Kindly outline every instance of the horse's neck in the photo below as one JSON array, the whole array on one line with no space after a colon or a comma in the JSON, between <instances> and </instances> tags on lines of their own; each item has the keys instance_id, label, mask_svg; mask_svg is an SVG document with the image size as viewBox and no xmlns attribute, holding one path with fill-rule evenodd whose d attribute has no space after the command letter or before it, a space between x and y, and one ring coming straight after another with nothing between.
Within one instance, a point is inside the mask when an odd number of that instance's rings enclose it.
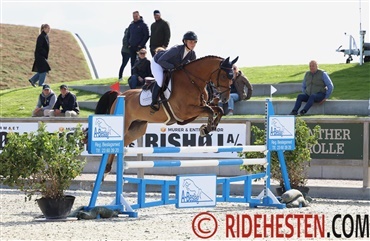
<instances>
[{"instance_id":1,"label":"horse's neck","mask_svg":"<svg viewBox=\"0 0 370 241\"><path fill-rule=\"evenodd\" d=\"M210 80L212 74L218 69L220 64L220 60L216 58L211 58L209 59L199 60L189 64L187 75L192 80L201 88L203 89Z\"/></svg>"}]
</instances>

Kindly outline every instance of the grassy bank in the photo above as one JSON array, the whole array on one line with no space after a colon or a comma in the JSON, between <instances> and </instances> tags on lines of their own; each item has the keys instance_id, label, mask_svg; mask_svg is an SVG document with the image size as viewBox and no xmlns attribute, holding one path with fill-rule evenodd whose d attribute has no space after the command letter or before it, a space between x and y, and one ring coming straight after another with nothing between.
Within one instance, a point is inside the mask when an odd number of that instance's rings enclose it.
<instances>
[{"instance_id":1,"label":"grassy bank","mask_svg":"<svg viewBox=\"0 0 370 241\"><path fill-rule=\"evenodd\" d=\"M344 100L348 99L363 100L368 100L370 91L370 63L367 63L362 66L355 64L342 64L320 65L320 68L326 70L329 74L335 86L334 91L331 97L332 100ZM29 86L21 88L14 88L6 90L2 90L0 94L1 109L0 113L0 117L29 117L37 102L38 95L40 94L40 88L35 88ZM252 84L267 84L290 83L301 83L304 73L308 70L308 65L290 65L288 66L277 66L255 67L241 68ZM116 78L107 78L109 79L69 81L67 85L110 85L116 82ZM89 92L71 89L72 92L76 94L78 101L96 101L101 97L98 94ZM294 100L297 94L291 94L287 95L274 95L274 99L279 99ZM82 110L80 116L85 118L93 112L89 110ZM62 83L52 83L51 86L54 91L59 94L58 86ZM251 97L254 99L265 99L265 97ZM127 85L127 76L122 83Z\"/></svg>"}]
</instances>

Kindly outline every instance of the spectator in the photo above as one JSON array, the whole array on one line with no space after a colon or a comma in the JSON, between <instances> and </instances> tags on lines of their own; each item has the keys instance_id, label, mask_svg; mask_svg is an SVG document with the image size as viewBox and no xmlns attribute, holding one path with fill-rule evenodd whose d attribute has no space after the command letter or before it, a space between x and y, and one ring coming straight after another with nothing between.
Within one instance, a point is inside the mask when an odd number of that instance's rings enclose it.
<instances>
[{"instance_id":1,"label":"spectator","mask_svg":"<svg viewBox=\"0 0 370 241\"><path fill-rule=\"evenodd\" d=\"M131 89L135 89L136 88L144 85L145 81L145 77L153 77L152 72L151 74L150 62L146 57L147 52L145 48L142 48L138 53L139 58L136 61L134 66L132 70L132 75L129 79L129 85Z\"/></svg>"},{"instance_id":2,"label":"spectator","mask_svg":"<svg viewBox=\"0 0 370 241\"><path fill-rule=\"evenodd\" d=\"M229 116L234 114L234 103L239 101L240 100L248 100L250 99L252 95L253 87L250 83L246 76L241 72L235 64L233 67L233 73L234 75L231 81L231 85L230 86L231 88L230 93L230 97L227 103L228 105L228 113L227 115ZM245 87L247 87L248 91L246 94L245 90Z\"/></svg>"},{"instance_id":3,"label":"spectator","mask_svg":"<svg viewBox=\"0 0 370 241\"><path fill-rule=\"evenodd\" d=\"M150 46L150 50L152 57L156 54L155 53L156 48L161 47L165 49L167 48L170 40L171 34L170 30L169 23L161 18L161 14L159 10L155 10L154 13L154 17L155 21L151 26Z\"/></svg>"},{"instance_id":4,"label":"spectator","mask_svg":"<svg viewBox=\"0 0 370 241\"><path fill-rule=\"evenodd\" d=\"M50 111L50 116L57 116L74 117L78 116L79 112L79 108L77 100L75 95L68 90L68 86L64 84L60 86L60 90L61 94L59 95L55 104L53 108L54 109ZM60 107L62 108L60 111Z\"/></svg>"},{"instance_id":5,"label":"spectator","mask_svg":"<svg viewBox=\"0 0 370 241\"><path fill-rule=\"evenodd\" d=\"M164 51L160 51L152 58L151 63L151 70L156 82L152 91L152 99L151 108L155 111L159 111L158 98L159 91L162 86L163 82L163 69L181 69L183 65L191 61L196 59L196 55L194 49L198 40L197 35L192 31L188 31L183 35L182 45L176 45L169 49Z\"/></svg>"},{"instance_id":6,"label":"spectator","mask_svg":"<svg viewBox=\"0 0 370 241\"><path fill-rule=\"evenodd\" d=\"M155 50L155 54L159 53L157 52L165 51L166 49L162 47L157 47ZM154 56L153 55L153 57L154 57Z\"/></svg>"},{"instance_id":7,"label":"spectator","mask_svg":"<svg viewBox=\"0 0 370 241\"><path fill-rule=\"evenodd\" d=\"M42 92L39 96L37 105L32 114L33 117L48 116L50 115L50 111L53 109L54 105L56 102L56 97L55 93L51 90L49 85L45 84L42 88Z\"/></svg>"},{"instance_id":8,"label":"spectator","mask_svg":"<svg viewBox=\"0 0 370 241\"><path fill-rule=\"evenodd\" d=\"M128 36L127 35L130 52L131 64L131 68L133 68L137 57L137 53L140 49L145 48L146 48L146 44L149 38L149 29L147 25L143 20L138 11L134 11L133 14L133 22L129 25Z\"/></svg>"},{"instance_id":9,"label":"spectator","mask_svg":"<svg viewBox=\"0 0 370 241\"><path fill-rule=\"evenodd\" d=\"M122 54L122 63L119 72L119 78L118 76L119 81L122 81L122 77L124 69L126 66L129 60L131 55L130 56L130 51L128 45L128 28L126 28L124 32L124 35L122 41L121 56Z\"/></svg>"},{"instance_id":10,"label":"spectator","mask_svg":"<svg viewBox=\"0 0 370 241\"><path fill-rule=\"evenodd\" d=\"M45 81L46 77L46 75L51 69L48 63L49 45L49 41L48 34L50 31L50 26L47 24L42 24L40 29L40 33L38 37L36 42L36 46L34 54L34 59L35 57L34 63L32 69L33 72L37 73L31 77L32 78L28 80L33 87L36 87L36 82L39 81L39 86L42 86Z\"/></svg>"},{"instance_id":11,"label":"spectator","mask_svg":"<svg viewBox=\"0 0 370 241\"><path fill-rule=\"evenodd\" d=\"M302 102L307 102L303 109L299 113L301 115L305 115L312 106L314 102L318 102L320 104L324 103L330 96L334 88L333 84L330 78L326 72L322 70L318 69L318 65L316 61L312 60L309 64L310 71L307 71L304 77L302 84L302 92L304 93L298 95L293 109L289 115L298 115L298 110L301 106Z\"/></svg>"}]
</instances>

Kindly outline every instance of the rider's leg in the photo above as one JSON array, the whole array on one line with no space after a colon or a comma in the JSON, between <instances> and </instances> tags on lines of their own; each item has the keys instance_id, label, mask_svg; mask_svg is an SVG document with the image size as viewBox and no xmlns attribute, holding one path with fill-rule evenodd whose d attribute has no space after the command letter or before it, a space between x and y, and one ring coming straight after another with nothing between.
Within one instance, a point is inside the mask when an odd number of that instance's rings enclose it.
<instances>
[{"instance_id":1,"label":"rider's leg","mask_svg":"<svg viewBox=\"0 0 370 241\"><path fill-rule=\"evenodd\" d=\"M152 93L152 100L151 107L154 111L158 111L159 110L158 99L159 92L163 82L163 68L152 59L151 62L151 67L152 73L154 77L156 82L153 88Z\"/></svg>"}]
</instances>

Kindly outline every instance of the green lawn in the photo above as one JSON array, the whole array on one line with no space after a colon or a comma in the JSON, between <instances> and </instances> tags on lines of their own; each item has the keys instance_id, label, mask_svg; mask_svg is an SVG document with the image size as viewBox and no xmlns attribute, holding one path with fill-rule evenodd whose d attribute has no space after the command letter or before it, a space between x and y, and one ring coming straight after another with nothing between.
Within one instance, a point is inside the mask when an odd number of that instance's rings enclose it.
<instances>
[{"instance_id":1,"label":"green lawn","mask_svg":"<svg viewBox=\"0 0 370 241\"><path fill-rule=\"evenodd\" d=\"M330 99L333 100L344 100L348 99L365 100L369 100L370 86L370 62L361 66L354 63L352 64L334 64L320 65L319 68L327 71L334 84L334 91ZM266 84L289 83L301 83L304 74L308 69L308 65L290 65L288 66L243 67L241 69L251 82L253 84ZM30 117L32 111L35 107L38 96L41 92L39 87L35 88L27 87L3 90L0 93L0 102L1 104L0 117ZM107 78L109 79L87 80L83 80L68 82L68 86L79 85L110 85L116 82L116 78ZM98 94L74 89L70 89L77 97L78 101L96 101L101 97ZM290 94L288 95L274 95L274 99L294 100L297 94ZM86 117L94 112L82 109L80 115L82 117ZM51 84L51 88L59 95L59 83L56 84ZM252 99L266 99L262 96L260 97L252 97ZM120 83L127 84L127 77Z\"/></svg>"}]
</instances>

